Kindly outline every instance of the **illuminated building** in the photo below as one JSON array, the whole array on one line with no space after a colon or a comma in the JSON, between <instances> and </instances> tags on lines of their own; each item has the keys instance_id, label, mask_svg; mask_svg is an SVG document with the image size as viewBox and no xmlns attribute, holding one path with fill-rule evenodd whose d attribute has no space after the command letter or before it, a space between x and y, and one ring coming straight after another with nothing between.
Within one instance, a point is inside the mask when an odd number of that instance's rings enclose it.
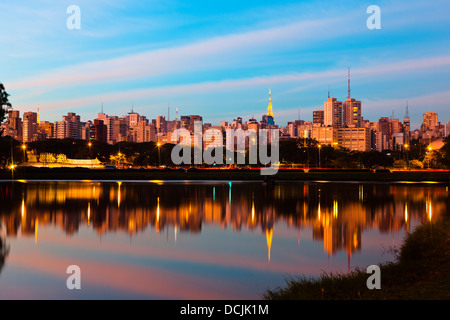
<instances>
[{"instance_id":1,"label":"illuminated building","mask_svg":"<svg viewBox=\"0 0 450 320\"><path fill-rule=\"evenodd\" d=\"M324 107L324 126L338 127L342 127L342 102L339 101L338 102L336 98L328 98L326 102L325 100Z\"/></svg>"}]
</instances>

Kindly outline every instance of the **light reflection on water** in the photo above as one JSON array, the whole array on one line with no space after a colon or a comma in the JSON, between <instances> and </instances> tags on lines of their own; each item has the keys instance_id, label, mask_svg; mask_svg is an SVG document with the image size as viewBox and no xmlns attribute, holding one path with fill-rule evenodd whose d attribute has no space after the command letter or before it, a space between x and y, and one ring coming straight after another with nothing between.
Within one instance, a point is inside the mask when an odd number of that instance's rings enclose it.
<instances>
[{"instance_id":1,"label":"light reflection on water","mask_svg":"<svg viewBox=\"0 0 450 320\"><path fill-rule=\"evenodd\" d=\"M283 285L286 275L302 274L316 276L324 272L347 272L356 267L360 268L394 259L385 250L400 245L404 236L422 222L439 220L449 209L448 185L440 184L287 182L268 187L252 182L204 181L38 181L21 181L0 183L1 209L0 298L140 298L175 299L254 299L267 288ZM82 290L77 292L66 289L66 267L72 264L78 264L82 271Z\"/></svg>"}]
</instances>

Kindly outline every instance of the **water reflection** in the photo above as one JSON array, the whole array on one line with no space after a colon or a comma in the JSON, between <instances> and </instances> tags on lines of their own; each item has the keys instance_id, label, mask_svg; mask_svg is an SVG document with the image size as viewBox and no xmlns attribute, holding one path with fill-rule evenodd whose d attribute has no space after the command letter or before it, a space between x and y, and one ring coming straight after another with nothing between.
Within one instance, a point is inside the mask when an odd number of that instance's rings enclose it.
<instances>
[{"instance_id":1,"label":"water reflection","mask_svg":"<svg viewBox=\"0 0 450 320\"><path fill-rule=\"evenodd\" d=\"M266 234L269 260L274 223L285 221L287 225L295 228L312 227L314 239L323 242L324 250L331 255L341 249L350 254L361 249L361 234L364 229L378 229L382 232L404 230L409 231L412 217L420 221L433 221L439 219L449 208L448 187L444 185L377 184L299 183L279 183L271 189L255 183L178 183L84 182L23 182L0 183L0 217L5 228L7 237L14 237L19 233L24 236L34 236L37 242L39 237L38 226L52 225L60 227L68 236L77 233L82 224L88 225L99 234L120 231L131 234L141 232L150 227L159 232L169 228L182 232L200 233L204 224L212 224L240 231L243 227L250 230L259 229Z\"/></svg>"},{"instance_id":2,"label":"water reflection","mask_svg":"<svg viewBox=\"0 0 450 320\"><path fill-rule=\"evenodd\" d=\"M120 292L143 292L145 296L195 298L215 297L224 298L233 297L254 298L255 286L265 287L272 281L278 285L286 273L318 273L324 266L321 256L326 259L332 256L342 269L350 268L350 259L357 260L383 241L395 234L411 231L419 222L440 220L449 210L448 184L385 184L294 182L278 183L270 187L250 182L138 182L122 181L44 182L22 181L13 183L0 181L0 272L3 266L3 276L0 294L9 298L12 290L19 293L15 279L35 277L40 269L43 276L26 284L26 291L36 290L49 273L56 277L65 271L68 263L83 263L84 276L91 276L89 284L107 285L98 296L108 295L111 278ZM379 263L379 256L370 257L370 263ZM144 283L160 283L143 288ZM221 287L220 294L210 288ZM63 295L60 291L50 297ZM128 278L132 269L133 281ZM164 245L157 241L165 239Z\"/></svg>"}]
</instances>

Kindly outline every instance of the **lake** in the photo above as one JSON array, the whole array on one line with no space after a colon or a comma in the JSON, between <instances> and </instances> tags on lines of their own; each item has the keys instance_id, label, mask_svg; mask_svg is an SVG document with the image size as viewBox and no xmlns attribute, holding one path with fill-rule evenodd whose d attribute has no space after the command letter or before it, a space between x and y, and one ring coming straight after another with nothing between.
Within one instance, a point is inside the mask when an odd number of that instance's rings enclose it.
<instances>
[{"instance_id":1,"label":"lake","mask_svg":"<svg viewBox=\"0 0 450 320\"><path fill-rule=\"evenodd\" d=\"M0 299L255 299L259 299L266 289L284 285L287 278L298 275L317 276L325 272L346 273L357 268L364 269L369 265L396 260L392 250L398 249L406 235L422 222L439 220L450 211L448 184L431 183L283 182L268 187L256 182L224 181L20 181L0 181ZM81 290L69 290L67 286L67 268L72 265L79 266Z\"/></svg>"}]
</instances>

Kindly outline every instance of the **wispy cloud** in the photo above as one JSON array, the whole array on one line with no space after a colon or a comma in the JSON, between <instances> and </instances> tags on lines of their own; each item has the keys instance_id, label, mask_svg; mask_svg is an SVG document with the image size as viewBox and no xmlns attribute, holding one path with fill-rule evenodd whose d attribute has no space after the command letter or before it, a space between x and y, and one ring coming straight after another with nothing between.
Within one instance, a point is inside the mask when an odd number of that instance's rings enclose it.
<instances>
[{"instance_id":1,"label":"wispy cloud","mask_svg":"<svg viewBox=\"0 0 450 320\"><path fill-rule=\"evenodd\" d=\"M101 101L107 103L113 103L119 101L130 101L130 97L145 100L171 97L175 96L192 97L201 94L216 92L229 92L246 88L259 87L269 87L278 84L286 84L297 85L302 83L306 85L310 85L315 82L321 84L332 79L342 79L346 73L346 69L336 69L319 72L292 73L269 76L263 76L239 79L230 79L218 81L212 81L179 85L163 86L159 87L111 92L71 99L52 102L47 104L45 109L49 110L63 107L70 108L91 105ZM381 63L378 65L357 69L351 72L359 78L372 79L377 76L386 77L394 77L400 73L419 73L430 68L438 68L441 70L450 66L450 56L408 60L386 64ZM382 101L378 107L373 101L367 101L367 107L372 107L378 109L381 105L386 106ZM424 99L416 101L421 103L429 100ZM434 93L428 98L435 97Z\"/></svg>"},{"instance_id":2,"label":"wispy cloud","mask_svg":"<svg viewBox=\"0 0 450 320\"><path fill-rule=\"evenodd\" d=\"M223 69L231 66L231 62L235 68L236 60L246 61L256 54L275 52L298 46L307 46L307 41L318 41L323 38L341 36L350 32L353 28L332 28L337 24L344 26L345 19L341 17L298 22L267 29L215 37L192 43L175 47L157 49L102 61L94 61L60 68L53 71L13 82L9 85L13 90L48 86L49 90L63 87L132 80L169 74L215 69Z\"/></svg>"}]
</instances>

